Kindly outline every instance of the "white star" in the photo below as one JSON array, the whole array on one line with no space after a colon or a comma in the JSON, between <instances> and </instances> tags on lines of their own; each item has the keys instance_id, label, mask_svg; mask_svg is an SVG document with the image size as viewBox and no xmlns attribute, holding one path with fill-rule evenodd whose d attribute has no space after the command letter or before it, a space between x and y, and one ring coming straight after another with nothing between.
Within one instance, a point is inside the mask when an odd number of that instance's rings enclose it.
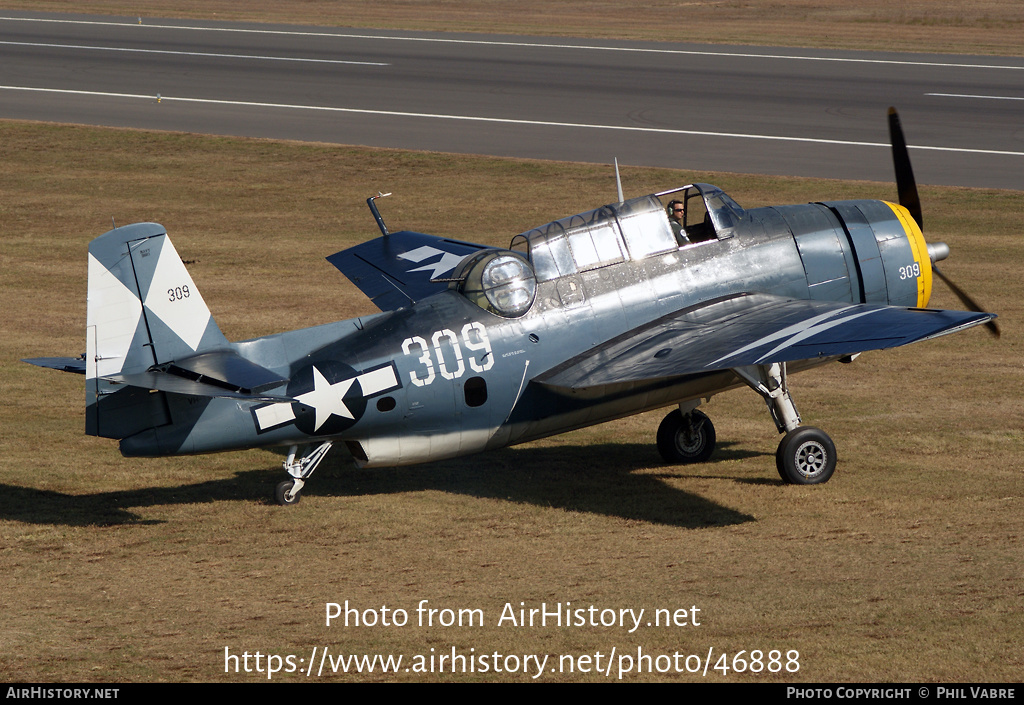
<instances>
[{"instance_id":1,"label":"white star","mask_svg":"<svg viewBox=\"0 0 1024 705\"><path fill-rule=\"evenodd\" d=\"M295 397L300 402L315 409L316 413L316 418L314 431L318 431L331 415L335 415L350 419L355 419L345 404L343 398L353 383L355 378L350 378L333 384L329 383L320 371L314 365L313 369L314 381L314 390Z\"/></svg>"}]
</instances>

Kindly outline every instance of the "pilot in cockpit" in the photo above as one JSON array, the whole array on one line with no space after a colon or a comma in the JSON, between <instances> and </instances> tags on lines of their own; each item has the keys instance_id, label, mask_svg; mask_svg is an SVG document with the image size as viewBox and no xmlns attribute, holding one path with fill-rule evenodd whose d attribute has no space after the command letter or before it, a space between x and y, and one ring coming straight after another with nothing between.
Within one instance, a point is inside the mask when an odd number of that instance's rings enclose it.
<instances>
[{"instance_id":1,"label":"pilot in cockpit","mask_svg":"<svg viewBox=\"0 0 1024 705\"><path fill-rule=\"evenodd\" d=\"M685 208L683 201L677 200L672 200L668 205L666 209L672 230L678 245L682 246L690 243L683 225L682 219L684 218Z\"/></svg>"}]
</instances>

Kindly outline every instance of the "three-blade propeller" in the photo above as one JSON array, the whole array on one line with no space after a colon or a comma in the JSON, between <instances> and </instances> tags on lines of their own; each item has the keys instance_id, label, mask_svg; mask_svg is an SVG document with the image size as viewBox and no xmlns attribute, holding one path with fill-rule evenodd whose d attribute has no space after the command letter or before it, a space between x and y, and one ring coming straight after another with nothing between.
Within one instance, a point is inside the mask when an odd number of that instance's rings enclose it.
<instances>
[{"instance_id":1,"label":"three-blade propeller","mask_svg":"<svg viewBox=\"0 0 1024 705\"><path fill-rule=\"evenodd\" d=\"M909 155L898 114L894 107L889 107L888 119L899 204L905 207L923 231L923 214ZM975 312L986 312L979 304L947 276L932 261L932 269L968 309ZM994 321L989 321L984 325L996 338L1000 337L1000 329Z\"/></svg>"}]
</instances>

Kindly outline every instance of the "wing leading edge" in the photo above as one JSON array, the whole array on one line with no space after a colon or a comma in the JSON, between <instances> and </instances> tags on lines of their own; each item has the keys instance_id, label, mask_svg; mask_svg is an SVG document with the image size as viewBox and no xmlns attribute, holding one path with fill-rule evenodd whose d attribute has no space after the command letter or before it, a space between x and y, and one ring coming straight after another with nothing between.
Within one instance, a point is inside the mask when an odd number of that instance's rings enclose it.
<instances>
[{"instance_id":1,"label":"wing leading edge","mask_svg":"<svg viewBox=\"0 0 1024 705\"><path fill-rule=\"evenodd\" d=\"M713 300L675 313L625 333L536 377L535 381L549 386L579 389L601 385L671 378L751 365L835 357L905 345L966 329L995 318L994 314L788 299L765 294L740 294Z\"/></svg>"}]
</instances>

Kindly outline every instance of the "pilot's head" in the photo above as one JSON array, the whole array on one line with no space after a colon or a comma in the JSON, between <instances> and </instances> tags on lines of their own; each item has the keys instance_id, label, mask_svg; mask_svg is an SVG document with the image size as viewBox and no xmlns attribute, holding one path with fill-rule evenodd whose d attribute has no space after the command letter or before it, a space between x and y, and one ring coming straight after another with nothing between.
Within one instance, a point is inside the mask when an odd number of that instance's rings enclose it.
<instances>
[{"instance_id":1,"label":"pilot's head","mask_svg":"<svg viewBox=\"0 0 1024 705\"><path fill-rule=\"evenodd\" d=\"M666 209L669 218L678 221L682 220L684 213L684 202L677 200L672 200L668 205Z\"/></svg>"}]
</instances>

